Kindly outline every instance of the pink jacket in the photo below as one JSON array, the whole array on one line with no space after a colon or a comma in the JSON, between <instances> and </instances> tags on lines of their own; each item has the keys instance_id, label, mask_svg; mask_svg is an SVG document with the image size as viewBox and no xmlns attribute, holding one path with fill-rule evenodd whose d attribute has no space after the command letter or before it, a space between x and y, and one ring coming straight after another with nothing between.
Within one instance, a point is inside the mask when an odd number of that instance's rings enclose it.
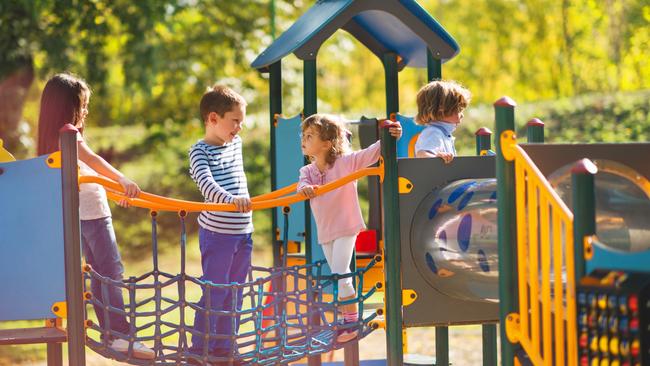
<instances>
[{"instance_id":1,"label":"pink jacket","mask_svg":"<svg viewBox=\"0 0 650 366\"><path fill-rule=\"evenodd\" d=\"M355 235L366 227L362 216L358 198L356 180L323 195L311 199L311 208L316 222L318 234L318 243L327 243L341 237ZM321 173L314 163L305 166L300 169L300 175L297 190L309 185L323 185L343 177L377 162L380 155L380 140L368 147L368 148L339 157L330 168Z\"/></svg>"}]
</instances>

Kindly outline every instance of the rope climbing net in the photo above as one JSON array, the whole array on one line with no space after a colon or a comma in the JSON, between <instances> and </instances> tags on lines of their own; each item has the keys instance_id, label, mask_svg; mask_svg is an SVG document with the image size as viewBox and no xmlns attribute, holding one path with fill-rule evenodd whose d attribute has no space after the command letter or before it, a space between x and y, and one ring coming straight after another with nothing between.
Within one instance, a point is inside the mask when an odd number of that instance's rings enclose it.
<instances>
[{"instance_id":1,"label":"rope climbing net","mask_svg":"<svg viewBox=\"0 0 650 366\"><path fill-rule=\"evenodd\" d=\"M274 268L252 267L246 283L216 284L188 275L185 270L186 250L185 217L181 215L180 274L170 274L159 269L157 250L157 216L152 214L153 270L138 277L130 277L120 282L100 275L87 265L84 269L86 282L97 281L106 300L111 287L120 288L127 300L124 311L114 307L107 301L101 302L94 296L89 296L86 303L102 310L96 316L105 318L103 329L95 322L88 322L88 346L103 356L138 365L176 365L194 361L201 363L214 362L236 362L261 365L283 364L343 347L335 342L337 331L346 328L356 328L361 339L373 330L369 323L377 316L374 312L360 318L358 322L344 325L337 309L342 304L354 303L359 305L359 313L363 314L364 304L376 290L375 286L364 293L363 275L377 262L375 258L365 267L346 275L323 274L323 262L296 266ZM212 315L232 323L233 330L239 328L239 332L230 334L213 334L198 332L191 323L193 312L204 312L207 323ZM193 334L202 337L207 341L213 339L227 339L233 346L230 354L217 356L209 354L206 346L202 354L192 353L189 340ZM338 300L338 281L345 277L354 277L358 296L343 303ZM156 356L155 361L138 359L134 353L132 344L140 340L152 345ZM110 330L110 313L122 315L129 319L130 328L128 334ZM220 311L211 306L210 290L217 288L227 291L230 295ZM124 339L131 345L126 353L115 351L108 345L111 339ZM200 293L201 289L207 295L204 307L197 305L190 295Z\"/></svg>"}]
</instances>

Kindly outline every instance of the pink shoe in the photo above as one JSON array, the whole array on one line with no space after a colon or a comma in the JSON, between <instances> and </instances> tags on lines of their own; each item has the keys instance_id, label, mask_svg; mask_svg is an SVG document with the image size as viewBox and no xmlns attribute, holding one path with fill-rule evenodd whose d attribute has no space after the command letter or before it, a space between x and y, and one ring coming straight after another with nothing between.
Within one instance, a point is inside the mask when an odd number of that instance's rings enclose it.
<instances>
[{"instance_id":1,"label":"pink shoe","mask_svg":"<svg viewBox=\"0 0 650 366\"><path fill-rule=\"evenodd\" d=\"M349 328L345 329L339 330L336 340L337 343L345 343L350 341L356 339L358 334L358 330L355 328Z\"/></svg>"}]
</instances>

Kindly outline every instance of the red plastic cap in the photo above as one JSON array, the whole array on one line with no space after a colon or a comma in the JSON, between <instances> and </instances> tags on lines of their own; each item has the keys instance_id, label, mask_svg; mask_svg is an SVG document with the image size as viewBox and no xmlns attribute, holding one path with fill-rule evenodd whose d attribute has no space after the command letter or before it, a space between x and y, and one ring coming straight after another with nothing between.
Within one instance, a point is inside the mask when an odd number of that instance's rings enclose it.
<instances>
[{"instance_id":1,"label":"red plastic cap","mask_svg":"<svg viewBox=\"0 0 650 366\"><path fill-rule=\"evenodd\" d=\"M539 126L544 127L545 123L538 118L533 118L527 122L527 126Z\"/></svg>"},{"instance_id":2,"label":"red plastic cap","mask_svg":"<svg viewBox=\"0 0 650 366\"><path fill-rule=\"evenodd\" d=\"M598 171L598 169L594 163L590 160L586 158L583 158L574 164L571 170L571 173L582 174L590 174L595 175Z\"/></svg>"},{"instance_id":3,"label":"red plastic cap","mask_svg":"<svg viewBox=\"0 0 650 366\"><path fill-rule=\"evenodd\" d=\"M71 124L65 124L59 131L60 133L65 132L72 131L76 133L78 130L76 127Z\"/></svg>"},{"instance_id":4,"label":"red plastic cap","mask_svg":"<svg viewBox=\"0 0 650 366\"><path fill-rule=\"evenodd\" d=\"M501 98L494 103L494 106L509 107L514 107L516 106L516 102L514 100L507 96L505 96Z\"/></svg>"},{"instance_id":5,"label":"red plastic cap","mask_svg":"<svg viewBox=\"0 0 650 366\"><path fill-rule=\"evenodd\" d=\"M492 135L492 131L489 128L483 127L479 129L475 132L476 137L477 136L488 136Z\"/></svg>"}]
</instances>

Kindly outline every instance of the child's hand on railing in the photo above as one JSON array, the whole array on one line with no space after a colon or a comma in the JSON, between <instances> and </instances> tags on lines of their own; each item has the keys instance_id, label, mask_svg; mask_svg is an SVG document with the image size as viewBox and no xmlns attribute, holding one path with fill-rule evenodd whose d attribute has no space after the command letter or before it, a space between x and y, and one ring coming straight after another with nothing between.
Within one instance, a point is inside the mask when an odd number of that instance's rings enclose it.
<instances>
[{"instance_id":1,"label":"child's hand on railing","mask_svg":"<svg viewBox=\"0 0 650 366\"><path fill-rule=\"evenodd\" d=\"M446 164L450 163L453 159L454 157L453 153L445 152L437 152L436 155L436 157L441 157L445 164Z\"/></svg>"},{"instance_id":2,"label":"child's hand on railing","mask_svg":"<svg viewBox=\"0 0 650 366\"><path fill-rule=\"evenodd\" d=\"M389 127L389 131L390 135L394 137L399 140L401 138L402 134L402 128L400 123L399 122L395 122Z\"/></svg>"},{"instance_id":3,"label":"child's hand on railing","mask_svg":"<svg viewBox=\"0 0 650 366\"><path fill-rule=\"evenodd\" d=\"M245 212L250 212L252 207L251 199L247 196L235 196L232 203L236 206L237 211L244 213Z\"/></svg>"},{"instance_id":4,"label":"child's hand on railing","mask_svg":"<svg viewBox=\"0 0 650 366\"><path fill-rule=\"evenodd\" d=\"M127 178L123 176L119 178L118 182L124 189L124 195L130 198L134 198L137 197L140 193L141 191L138 185L134 182ZM129 206L125 206L123 207L127 207Z\"/></svg>"},{"instance_id":5,"label":"child's hand on railing","mask_svg":"<svg viewBox=\"0 0 650 366\"><path fill-rule=\"evenodd\" d=\"M299 193L311 199L312 197L313 199L316 195L316 191L318 187L319 186L313 185L309 185L311 186L307 186L299 190L298 194Z\"/></svg>"},{"instance_id":6,"label":"child's hand on railing","mask_svg":"<svg viewBox=\"0 0 650 366\"><path fill-rule=\"evenodd\" d=\"M396 138L396 139L400 139L402 135L402 128L400 122L396 121L388 120L384 120L386 121L382 121L381 126L383 128L388 128L389 130L390 135Z\"/></svg>"}]
</instances>

